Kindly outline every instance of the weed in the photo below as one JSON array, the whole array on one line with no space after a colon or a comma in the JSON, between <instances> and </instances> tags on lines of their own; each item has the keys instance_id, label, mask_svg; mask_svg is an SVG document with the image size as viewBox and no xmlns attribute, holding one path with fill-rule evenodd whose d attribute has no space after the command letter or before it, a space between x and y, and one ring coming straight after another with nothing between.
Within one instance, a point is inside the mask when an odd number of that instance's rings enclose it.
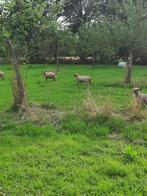
<instances>
[{"instance_id":1,"label":"weed","mask_svg":"<svg viewBox=\"0 0 147 196\"><path fill-rule=\"evenodd\" d=\"M123 156L124 160L125 163L135 162L136 161L138 157L138 153L134 150L133 149L131 146L127 146L124 152L124 158Z\"/></svg>"}]
</instances>

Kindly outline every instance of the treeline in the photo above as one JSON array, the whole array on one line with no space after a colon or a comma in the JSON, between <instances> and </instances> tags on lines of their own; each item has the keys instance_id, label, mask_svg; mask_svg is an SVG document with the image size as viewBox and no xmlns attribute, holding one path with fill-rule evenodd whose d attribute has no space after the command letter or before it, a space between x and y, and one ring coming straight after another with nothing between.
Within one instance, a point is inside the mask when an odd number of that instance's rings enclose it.
<instances>
[{"instance_id":1,"label":"treeline","mask_svg":"<svg viewBox=\"0 0 147 196\"><path fill-rule=\"evenodd\" d=\"M147 44L147 4L145 0L55 0L8 0L4 0L0 7L1 17L1 32L6 28L5 36L10 36L17 47L17 52L22 61L25 61L29 63L47 63L56 62L57 64L62 63L76 63L86 62L95 64L99 62L106 63L111 62L115 62L120 58L127 60L130 54L133 55L133 62L141 64L147 64L147 52L146 48ZM7 61L8 53L5 41L0 44L0 61ZM3 22L5 16L5 22Z\"/></svg>"}]
</instances>

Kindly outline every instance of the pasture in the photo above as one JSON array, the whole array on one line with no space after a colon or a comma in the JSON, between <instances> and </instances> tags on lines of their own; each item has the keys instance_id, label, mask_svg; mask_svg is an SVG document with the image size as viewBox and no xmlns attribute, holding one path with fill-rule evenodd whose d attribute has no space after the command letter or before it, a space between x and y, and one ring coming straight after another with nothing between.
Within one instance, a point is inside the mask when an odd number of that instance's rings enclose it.
<instances>
[{"instance_id":1,"label":"pasture","mask_svg":"<svg viewBox=\"0 0 147 196\"><path fill-rule=\"evenodd\" d=\"M110 65L104 66L98 66L94 69L88 65L61 65L61 69L57 76L57 81L48 80L46 83L43 77L42 70L54 71L56 66L34 65L28 66L27 77L25 67L22 67L23 76L26 81L26 85L29 103L32 108L30 119L14 112L10 110L12 103L12 95L10 83L10 79L12 72L11 67L3 64L0 69L5 72L5 80L0 82L0 152L1 156L0 161L0 195L147 195L147 127L146 108L142 109L143 113L136 114L132 109L133 92L132 88L134 85L142 87L142 91L147 92L147 67L134 67L133 74L133 82L132 86L126 86L122 83L125 73L125 69ZM77 86L76 82L72 75L76 72L92 77L92 86L81 85ZM91 114L91 108L86 109L84 105L100 108L102 112L95 115Z\"/></svg>"},{"instance_id":2,"label":"pasture","mask_svg":"<svg viewBox=\"0 0 147 196\"><path fill-rule=\"evenodd\" d=\"M39 103L51 103L55 104L58 108L62 108L63 110L68 109L72 109L76 105L82 101L87 92L87 87L83 85L77 87L75 79L74 80L73 75L76 71L84 75L90 75L92 78L93 85L90 89L92 95L96 96L99 102L104 102L103 98L108 97L112 99L115 103L117 107L123 107L131 98L133 92L131 87L124 87L123 84L124 74L125 76L125 70L116 66L99 66L94 69L90 65L81 66L77 65L77 66L66 65L66 66L61 65L61 70L57 76L57 80L56 82L48 80L47 82L44 81L42 70L48 70L55 71L55 67L53 66L36 65L32 65L28 68L27 75L27 85L26 83L28 94L29 102L32 103L36 102ZM1 70L5 72L6 77L5 81L0 81L0 88L2 93L0 95L0 108L1 110L9 108L12 102L12 96L11 91L10 80L12 73L11 67L7 66L1 66ZM145 87L147 83L145 83L147 76L146 67L134 67L133 77L134 83L139 85ZM23 68L24 77L24 81L26 77L26 72Z\"/></svg>"}]
</instances>

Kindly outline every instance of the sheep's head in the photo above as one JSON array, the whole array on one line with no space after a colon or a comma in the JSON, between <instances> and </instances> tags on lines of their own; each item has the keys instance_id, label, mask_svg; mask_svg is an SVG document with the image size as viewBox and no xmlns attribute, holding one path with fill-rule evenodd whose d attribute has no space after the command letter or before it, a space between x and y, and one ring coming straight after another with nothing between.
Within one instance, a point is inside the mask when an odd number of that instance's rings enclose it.
<instances>
[{"instance_id":1,"label":"sheep's head","mask_svg":"<svg viewBox=\"0 0 147 196\"><path fill-rule=\"evenodd\" d=\"M41 72L45 75L46 72L48 72L44 70Z\"/></svg>"},{"instance_id":2,"label":"sheep's head","mask_svg":"<svg viewBox=\"0 0 147 196\"><path fill-rule=\"evenodd\" d=\"M79 75L80 74L76 73L72 76L74 77L78 77Z\"/></svg>"},{"instance_id":3,"label":"sheep's head","mask_svg":"<svg viewBox=\"0 0 147 196\"><path fill-rule=\"evenodd\" d=\"M136 87L134 87L133 90L135 95L139 95L137 94L142 90L140 88Z\"/></svg>"}]
</instances>

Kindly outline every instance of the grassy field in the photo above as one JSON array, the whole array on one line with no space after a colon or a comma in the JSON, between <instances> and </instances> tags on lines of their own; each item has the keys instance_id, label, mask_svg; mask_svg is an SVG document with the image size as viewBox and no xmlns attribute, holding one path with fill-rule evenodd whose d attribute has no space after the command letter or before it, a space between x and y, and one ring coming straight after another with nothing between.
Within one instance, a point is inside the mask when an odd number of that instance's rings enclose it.
<instances>
[{"instance_id":1,"label":"grassy field","mask_svg":"<svg viewBox=\"0 0 147 196\"><path fill-rule=\"evenodd\" d=\"M49 80L45 82L42 76L42 70L55 70L54 66L49 67L41 65L33 65L29 66L26 83L29 103L30 103L30 116L24 116L20 113L16 113L10 110L12 103L12 96L10 82L10 78L12 71L8 65L2 65L0 70L4 71L6 76L5 81L0 81L0 195L105 195L140 195L145 196L147 193L147 108L143 109L137 113L133 110L132 99L132 87L135 85L140 86L144 92L147 91L147 67L135 67L133 71L133 85L131 86L124 86L122 82L126 70L113 66L98 66L94 69L87 65L75 66L68 65L62 66L56 82ZM73 76L76 71L82 74L90 75L93 80L93 84L91 88L84 85L77 86ZM22 69L25 78L25 69Z\"/></svg>"}]
</instances>

